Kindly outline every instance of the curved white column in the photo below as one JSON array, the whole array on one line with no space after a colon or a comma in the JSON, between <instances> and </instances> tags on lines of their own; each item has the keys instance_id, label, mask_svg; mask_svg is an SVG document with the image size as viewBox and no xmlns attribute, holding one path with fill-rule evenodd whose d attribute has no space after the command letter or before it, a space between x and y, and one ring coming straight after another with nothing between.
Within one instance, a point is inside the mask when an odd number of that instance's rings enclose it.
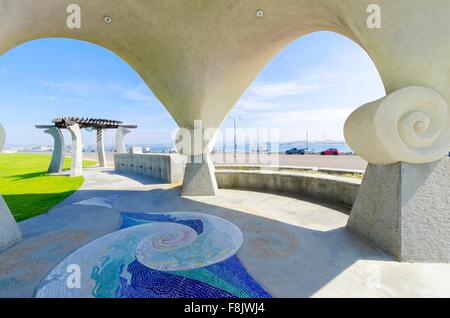
<instances>
[{"instance_id":1,"label":"curved white column","mask_svg":"<svg viewBox=\"0 0 450 318\"><path fill-rule=\"evenodd\" d=\"M97 131L97 144L98 162L100 167L107 167L107 162L105 150L104 141L104 129L98 128Z\"/></svg>"},{"instance_id":2,"label":"curved white column","mask_svg":"<svg viewBox=\"0 0 450 318\"><path fill-rule=\"evenodd\" d=\"M5 148L6 142L6 132L3 126L0 123L0 153L3 153Z\"/></svg>"},{"instance_id":3,"label":"curved white column","mask_svg":"<svg viewBox=\"0 0 450 318\"><path fill-rule=\"evenodd\" d=\"M66 127L71 134L72 140L72 158L71 171L70 175L73 176L78 176L82 175L82 142L81 133L78 123L73 125Z\"/></svg>"},{"instance_id":4,"label":"curved white column","mask_svg":"<svg viewBox=\"0 0 450 318\"><path fill-rule=\"evenodd\" d=\"M126 149L125 144L124 137L131 132L131 130L127 128L123 127L119 127L117 130L116 135L116 153L121 154L122 154L126 153Z\"/></svg>"},{"instance_id":5,"label":"curved white column","mask_svg":"<svg viewBox=\"0 0 450 318\"><path fill-rule=\"evenodd\" d=\"M2 196L0 194L0 250L6 249L15 243L19 241L22 237L22 233Z\"/></svg>"},{"instance_id":6,"label":"curved white column","mask_svg":"<svg viewBox=\"0 0 450 318\"><path fill-rule=\"evenodd\" d=\"M5 249L17 242L22 238L22 234L19 228L6 203L0 194L0 250ZM4 150L6 135L5 131L2 125L0 123L0 154Z\"/></svg>"},{"instance_id":7,"label":"curved white column","mask_svg":"<svg viewBox=\"0 0 450 318\"><path fill-rule=\"evenodd\" d=\"M51 162L49 166L48 173L60 173L63 171L65 154L65 144L63 135L60 129L56 127L52 127L45 130L44 132L52 136L54 140L54 147Z\"/></svg>"}]
</instances>

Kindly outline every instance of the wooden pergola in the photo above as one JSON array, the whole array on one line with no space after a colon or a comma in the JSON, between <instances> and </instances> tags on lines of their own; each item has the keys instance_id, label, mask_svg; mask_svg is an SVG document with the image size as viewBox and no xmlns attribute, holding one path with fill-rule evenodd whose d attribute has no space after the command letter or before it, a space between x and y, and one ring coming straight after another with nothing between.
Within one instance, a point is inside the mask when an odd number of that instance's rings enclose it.
<instances>
[{"instance_id":1,"label":"wooden pergola","mask_svg":"<svg viewBox=\"0 0 450 318\"><path fill-rule=\"evenodd\" d=\"M64 117L52 119L53 125L35 125L39 129L45 129L45 132L53 136L55 140L55 144L52 161L49 168L49 172L61 172L63 167L65 148L64 139L60 129L66 129L72 134L72 164L71 175L77 175L81 174L82 166L82 154L81 129L92 129L97 131L97 149L99 160L99 164L102 168L107 166L104 142L104 130L109 129L117 129L116 140L116 153L125 153L124 136L132 129L136 129L138 125L125 125L120 121L106 119L75 117Z\"/></svg>"},{"instance_id":2,"label":"wooden pergola","mask_svg":"<svg viewBox=\"0 0 450 318\"><path fill-rule=\"evenodd\" d=\"M64 129L75 124L79 125L80 129L88 128L101 129L117 129L121 127L133 129L137 128L137 125L123 125L123 122L114 120L93 118L68 117L62 118L56 118L52 120L57 128Z\"/></svg>"}]
</instances>

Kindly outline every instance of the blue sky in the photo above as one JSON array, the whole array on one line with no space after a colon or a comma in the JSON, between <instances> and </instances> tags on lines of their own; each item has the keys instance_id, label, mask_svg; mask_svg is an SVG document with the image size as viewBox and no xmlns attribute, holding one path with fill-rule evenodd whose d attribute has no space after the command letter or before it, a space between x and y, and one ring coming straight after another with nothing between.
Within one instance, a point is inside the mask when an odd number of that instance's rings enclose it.
<instances>
[{"instance_id":1,"label":"blue sky","mask_svg":"<svg viewBox=\"0 0 450 318\"><path fill-rule=\"evenodd\" d=\"M139 125L139 129L127 137L130 144L168 144L176 124L165 109L133 69L118 57L101 47L79 41L64 39L44 39L26 43L0 56L0 121L7 130L7 141L9 145L51 144L51 138L34 128L34 124L45 124L55 117L64 116L101 117L120 120ZM308 129L311 139L322 140L326 135L326 139L343 140L342 128L346 118L353 110L367 102L384 96L384 89L376 69L367 54L358 46L348 39L330 32L319 32L304 37L292 43L269 63L233 109L232 116L240 118L239 127L250 127L279 128L281 141L303 140ZM84 145L90 145L95 143L94 133L84 132ZM106 134L106 143L112 145L114 138L113 131ZM232 120L227 120L223 126L232 127Z\"/></svg>"}]
</instances>

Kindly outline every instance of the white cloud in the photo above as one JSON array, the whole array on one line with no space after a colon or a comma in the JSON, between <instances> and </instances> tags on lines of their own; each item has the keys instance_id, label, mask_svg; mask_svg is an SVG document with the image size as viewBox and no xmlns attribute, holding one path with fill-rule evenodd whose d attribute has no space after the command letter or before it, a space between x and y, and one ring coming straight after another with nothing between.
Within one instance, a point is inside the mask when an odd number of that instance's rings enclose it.
<instances>
[{"instance_id":1,"label":"white cloud","mask_svg":"<svg viewBox=\"0 0 450 318\"><path fill-rule=\"evenodd\" d=\"M118 83L109 82L103 83L92 80L70 80L68 81L55 82L49 81L40 81L40 85L54 91L64 94L75 95L85 97L99 97L118 98L129 101L148 103L154 103L156 100L151 94L149 90L144 85L128 86Z\"/></svg>"},{"instance_id":2,"label":"white cloud","mask_svg":"<svg viewBox=\"0 0 450 318\"><path fill-rule=\"evenodd\" d=\"M258 84L255 85L250 88L249 95L257 97L263 99L275 99L281 97L292 96L296 96L304 94L318 89L320 86L313 84L308 84L292 81L290 82L286 82Z\"/></svg>"},{"instance_id":3,"label":"white cloud","mask_svg":"<svg viewBox=\"0 0 450 318\"><path fill-rule=\"evenodd\" d=\"M254 99L246 98L242 98L236 105L235 107L238 111L243 112L264 111L276 109L279 109L282 105L278 103L271 102L265 101L261 101Z\"/></svg>"},{"instance_id":4,"label":"white cloud","mask_svg":"<svg viewBox=\"0 0 450 318\"><path fill-rule=\"evenodd\" d=\"M96 90L97 86L96 82L90 81L78 81L75 80L71 81L58 82L44 81L40 81L41 86L48 88L51 90L60 92L61 93L80 95L84 96Z\"/></svg>"},{"instance_id":5,"label":"white cloud","mask_svg":"<svg viewBox=\"0 0 450 318\"><path fill-rule=\"evenodd\" d=\"M115 84L111 85L111 87L113 91L114 90L118 92L122 98L127 100L146 103L151 103L157 101L154 97L150 95L149 89L144 86L145 85L140 85L132 87L127 87L122 85Z\"/></svg>"},{"instance_id":6,"label":"white cloud","mask_svg":"<svg viewBox=\"0 0 450 318\"><path fill-rule=\"evenodd\" d=\"M310 92L316 91L327 85L333 84L339 79L339 75L335 73L318 73L296 81L276 82L256 82L251 86L246 95L254 99L266 100L269 99L275 99L283 97L296 96L300 96Z\"/></svg>"},{"instance_id":7,"label":"white cloud","mask_svg":"<svg viewBox=\"0 0 450 318\"><path fill-rule=\"evenodd\" d=\"M279 129L281 142L286 142L296 140L305 140L306 131L309 131L310 140L323 140L325 135L327 139L339 140L343 140L343 127L345 121L354 109L352 108L321 108L312 110L302 110L278 111L267 113L261 113L256 115L253 119L253 124L257 127L263 127L267 129Z\"/></svg>"},{"instance_id":8,"label":"white cloud","mask_svg":"<svg viewBox=\"0 0 450 318\"><path fill-rule=\"evenodd\" d=\"M302 110L278 111L267 113L260 113L255 115L254 119L258 121L267 123L272 126L276 126L297 125L306 122L337 122L341 123L346 120L351 113L354 109L352 108L347 108L343 109L339 108L320 108L322 109L310 110Z\"/></svg>"}]
</instances>

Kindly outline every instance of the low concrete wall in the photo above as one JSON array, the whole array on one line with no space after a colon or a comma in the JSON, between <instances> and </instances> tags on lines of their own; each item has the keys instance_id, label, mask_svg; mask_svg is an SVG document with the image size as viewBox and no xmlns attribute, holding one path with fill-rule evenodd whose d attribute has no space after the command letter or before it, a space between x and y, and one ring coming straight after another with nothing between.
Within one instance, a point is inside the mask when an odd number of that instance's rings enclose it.
<instances>
[{"instance_id":1,"label":"low concrete wall","mask_svg":"<svg viewBox=\"0 0 450 318\"><path fill-rule=\"evenodd\" d=\"M359 176L362 178L365 172L364 170L355 170L331 168L308 167L296 166L278 166L256 165L215 165L216 170L242 170L249 171L247 170L257 171L261 170L270 171L286 172L299 173L317 172L325 174L347 176L351 175L355 176Z\"/></svg>"},{"instance_id":2,"label":"low concrete wall","mask_svg":"<svg viewBox=\"0 0 450 318\"><path fill-rule=\"evenodd\" d=\"M251 190L267 192L283 192L293 194L299 194L325 201L348 205L352 206L356 199L361 182L360 180L348 178L323 175L316 175L304 173L294 173L279 171L267 171L261 170L257 171L237 170L218 170L216 172L216 176L219 188Z\"/></svg>"},{"instance_id":3,"label":"low concrete wall","mask_svg":"<svg viewBox=\"0 0 450 318\"><path fill-rule=\"evenodd\" d=\"M130 154L115 154L114 156L115 170L120 173L131 173L149 176L155 178L162 180L169 183L177 183L182 182L184 173L185 160L184 156L177 154Z\"/></svg>"},{"instance_id":4,"label":"low concrete wall","mask_svg":"<svg viewBox=\"0 0 450 318\"><path fill-rule=\"evenodd\" d=\"M219 188L249 190L267 192L277 192L302 195L320 200L352 206L356 199L361 182L357 179L333 175L338 174L346 175L357 174L362 174L362 171L358 171L331 169L317 169L297 167L240 166L217 165L215 173ZM116 171L120 173L131 173L150 176L171 183L178 183L183 181L186 158L178 154L114 154Z\"/></svg>"}]
</instances>

